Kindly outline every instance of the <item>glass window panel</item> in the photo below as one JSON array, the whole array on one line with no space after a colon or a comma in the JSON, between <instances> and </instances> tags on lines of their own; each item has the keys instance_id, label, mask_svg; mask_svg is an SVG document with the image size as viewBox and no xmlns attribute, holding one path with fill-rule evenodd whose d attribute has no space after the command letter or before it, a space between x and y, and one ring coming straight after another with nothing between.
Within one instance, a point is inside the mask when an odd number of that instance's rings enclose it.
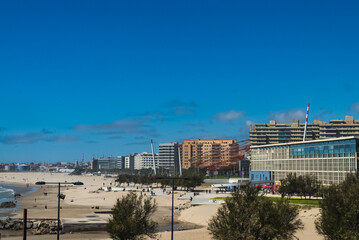
<instances>
[{"instance_id":1,"label":"glass window panel","mask_svg":"<svg viewBox=\"0 0 359 240\"><path fill-rule=\"evenodd\" d=\"M329 154L333 154L334 152L334 146L332 145L327 146L329 147Z\"/></svg>"},{"instance_id":2,"label":"glass window panel","mask_svg":"<svg viewBox=\"0 0 359 240\"><path fill-rule=\"evenodd\" d=\"M321 146L319 148L319 154L323 154L324 152L324 148L325 147Z\"/></svg>"},{"instance_id":3,"label":"glass window panel","mask_svg":"<svg viewBox=\"0 0 359 240\"><path fill-rule=\"evenodd\" d=\"M327 154L329 153L329 147L328 146L324 146L324 153Z\"/></svg>"},{"instance_id":4,"label":"glass window panel","mask_svg":"<svg viewBox=\"0 0 359 240\"><path fill-rule=\"evenodd\" d=\"M313 155L314 153L314 147L310 147L310 154Z\"/></svg>"},{"instance_id":5,"label":"glass window panel","mask_svg":"<svg viewBox=\"0 0 359 240\"><path fill-rule=\"evenodd\" d=\"M350 147L351 145L351 150L349 151L353 152L351 153L356 152L356 144L351 144Z\"/></svg>"},{"instance_id":6,"label":"glass window panel","mask_svg":"<svg viewBox=\"0 0 359 240\"><path fill-rule=\"evenodd\" d=\"M345 145L339 145L339 149L340 153L344 153L345 149Z\"/></svg>"},{"instance_id":7,"label":"glass window panel","mask_svg":"<svg viewBox=\"0 0 359 240\"><path fill-rule=\"evenodd\" d=\"M339 147L340 146L336 145L334 147L334 153L339 153Z\"/></svg>"},{"instance_id":8,"label":"glass window panel","mask_svg":"<svg viewBox=\"0 0 359 240\"><path fill-rule=\"evenodd\" d=\"M345 147L345 152L347 153L351 152L351 146L348 144L346 144Z\"/></svg>"}]
</instances>

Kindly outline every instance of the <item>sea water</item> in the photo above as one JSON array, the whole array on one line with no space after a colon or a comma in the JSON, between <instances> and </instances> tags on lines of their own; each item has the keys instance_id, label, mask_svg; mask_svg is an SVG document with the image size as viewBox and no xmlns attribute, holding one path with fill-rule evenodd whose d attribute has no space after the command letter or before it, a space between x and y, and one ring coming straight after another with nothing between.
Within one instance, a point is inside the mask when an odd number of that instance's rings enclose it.
<instances>
[{"instance_id":1,"label":"sea water","mask_svg":"<svg viewBox=\"0 0 359 240\"><path fill-rule=\"evenodd\" d=\"M0 185L0 205L3 202L9 201L13 201L14 199L15 194L15 190L11 188L7 188L8 186L7 187L3 186Z\"/></svg>"},{"instance_id":2,"label":"sea water","mask_svg":"<svg viewBox=\"0 0 359 240\"><path fill-rule=\"evenodd\" d=\"M37 188L33 187L29 187L20 185L16 185L0 183L0 204L4 202L13 201L15 201L15 194L20 194L21 196L20 198L32 192L36 191ZM18 210L20 206L18 201L17 203L16 201L16 208L0 209L0 217L5 217L13 214L10 213L14 213L14 211ZM16 198L19 200L19 197Z\"/></svg>"}]
</instances>

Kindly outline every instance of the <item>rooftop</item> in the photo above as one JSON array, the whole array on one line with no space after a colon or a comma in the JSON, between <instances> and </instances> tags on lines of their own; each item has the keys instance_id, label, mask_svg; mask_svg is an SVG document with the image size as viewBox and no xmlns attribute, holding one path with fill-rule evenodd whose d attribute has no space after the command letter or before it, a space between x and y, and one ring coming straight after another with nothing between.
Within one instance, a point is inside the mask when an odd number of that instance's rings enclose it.
<instances>
[{"instance_id":1,"label":"rooftop","mask_svg":"<svg viewBox=\"0 0 359 240\"><path fill-rule=\"evenodd\" d=\"M255 146L251 146L251 148L260 148L264 147L281 146L292 145L301 144L322 142L337 141L345 140L358 139L359 141L359 138L354 136L350 136L348 137L332 138L316 140L305 141L293 142L285 143L273 144L261 145Z\"/></svg>"}]
</instances>

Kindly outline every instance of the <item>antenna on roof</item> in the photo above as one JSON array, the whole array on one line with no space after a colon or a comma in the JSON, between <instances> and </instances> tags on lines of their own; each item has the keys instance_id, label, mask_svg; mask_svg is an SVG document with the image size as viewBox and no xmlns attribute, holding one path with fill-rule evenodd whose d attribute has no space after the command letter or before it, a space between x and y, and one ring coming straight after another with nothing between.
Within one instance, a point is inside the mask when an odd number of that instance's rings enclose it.
<instances>
[{"instance_id":1,"label":"antenna on roof","mask_svg":"<svg viewBox=\"0 0 359 240\"><path fill-rule=\"evenodd\" d=\"M310 103L308 103L306 115L305 125L304 129L303 142L306 141L307 126L308 122L309 109Z\"/></svg>"}]
</instances>

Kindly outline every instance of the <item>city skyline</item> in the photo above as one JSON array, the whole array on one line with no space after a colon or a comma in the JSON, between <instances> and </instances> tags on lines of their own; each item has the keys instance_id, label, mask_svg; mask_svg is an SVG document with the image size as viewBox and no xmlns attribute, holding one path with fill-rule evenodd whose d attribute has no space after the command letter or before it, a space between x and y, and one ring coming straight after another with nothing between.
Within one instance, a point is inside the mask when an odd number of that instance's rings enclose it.
<instances>
[{"instance_id":1,"label":"city skyline","mask_svg":"<svg viewBox=\"0 0 359 240\"><path fill-rule=\"evenodd\" d=\"M359 100L355 91L359 86L358 55L359 50L358 15L359 5L356 1L288 2L245 2L187 1L181 3L162 1L119 2L115 1L86 3L67 1L9 1L0 3L0 77L1 81L0 162L52 162L81 160L84 152L87 162L93 155L126 155L136 152L151 152L150 139L154 140L156 153L160 143L182 141L186 139L249 139L249 124L266 123L273 119L279 122L304 121L307 103L311 103L309 121L318 120L344 119L347 114L359 120Z\"/></svg>"}]
</instances>

